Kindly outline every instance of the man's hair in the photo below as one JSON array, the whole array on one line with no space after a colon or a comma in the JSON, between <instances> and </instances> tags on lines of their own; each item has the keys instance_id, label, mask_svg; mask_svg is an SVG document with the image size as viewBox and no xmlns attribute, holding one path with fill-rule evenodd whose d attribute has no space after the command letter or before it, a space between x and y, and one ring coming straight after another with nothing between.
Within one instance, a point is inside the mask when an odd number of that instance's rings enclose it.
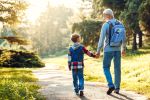
<instances>
[{"instance_id":1,"label":"man's hair","mask_svg":"<svg viewBox=\"0 0 150 100\"><path fill-rule=\"evenodd\" d=\"M112 10L108 8L107 10L106 8L103 12L103 14L109 15L113 17L114 17L113 11Z\"/></svg>"},{"instance_id":2,"label":"man's hair","mask_svg":"<svg viewBox=\"0 0 150 100\"><path fill-rule=\"evenodd\" d=\"M77 41L80 36L79 34L75 33L71 35L71 39L74 43L77 42Z\"/></svg>"}]
</instances>

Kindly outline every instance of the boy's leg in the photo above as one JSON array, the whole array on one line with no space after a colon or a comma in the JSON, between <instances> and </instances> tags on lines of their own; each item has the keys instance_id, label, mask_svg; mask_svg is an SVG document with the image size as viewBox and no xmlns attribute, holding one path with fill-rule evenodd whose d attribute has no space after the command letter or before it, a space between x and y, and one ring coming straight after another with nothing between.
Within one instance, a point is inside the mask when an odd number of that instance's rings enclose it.
<instances>
[{"instance_id":1,"label":"boy's leg","mask_svg":"<svg viewBox=\"0 0 150 100\"><path fill-rule=\"evenodd\" d=\"M79 90L82 91L84 90L84 81L83 68L82 69L78 69L78 73L79 83Z\"/></svg>"},{"instance_id":2,"label":"boy's leg","mask_svg":"<svg viewBox=\"0 0 150 100\"><path fill-rule=\"evenodd\" d=\"M114 70L115 78L114 76L115 80L115 88L119 93L121 79L121 52L120 51L116 51L114 55Z\"/></svg>"},{"instance_id":3,"label":"boy's leg","mask_svg":"<svg viewBox=\"0 0 150 100\"><path fill-rule=\"evenodd\" d=\"M104 52L103 64L103 68L106 79L108 83L108 87L111 88L115 87L114 86L112 79L111 72L110 74L110 69L111 61L113 57L113 52Z\"/></svg>"},{"instance_id":4,"label":"boy's leg","mask_svg":"<svg viewBox=\"0 0 150 100\"><path fill-rule=\"evenodd\" d=\"M73 69L72 72L73 83L75 92L78 93L79 89L78 88L78 79L77 75L78 71Z\"/></svg>"},{"instance_id":5,"label":"boy's leg","mask_svg":"<svg viewBox=\"0 0 150 100\"><path fill-rule=\"evenodd\" d=\"M79 84L80 96L84 96L83 89L84 91L84 81L83 68L81 70L80 68L78 72Z\"/></svg>"}]
</instances>

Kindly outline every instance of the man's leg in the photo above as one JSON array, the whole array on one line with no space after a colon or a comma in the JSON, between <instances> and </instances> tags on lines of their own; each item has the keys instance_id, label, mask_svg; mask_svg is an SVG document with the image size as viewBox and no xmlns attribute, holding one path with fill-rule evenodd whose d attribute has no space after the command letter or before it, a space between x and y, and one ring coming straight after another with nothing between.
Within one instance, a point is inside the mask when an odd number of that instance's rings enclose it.
<instances>
[{"instance_id":1,"label":"man's leg","mask_svg":"<svg viewBox=\"0 0 150 100\"><path fill-rule=\"evenodd\" d=\"M78 69L78 74L79 82L79 86L80 96L81 96L85 95L83 94L84 86L84 80L83 69Z\"/></svg>"},{"instance_id":2,"label":"man's leg","mask_svg":"<svg viewBox=\"0 0 150 100\"><path fill-rule=\"evenodd\" d=\"M73 69L72 72L73 83L75 92L78 93L79 89L78 88L78 79L77 75L78 71Z\"/></svg>"},{"instance_id":3,"label":"man's leg","mask_svg":"<svg viewBox=\"0 0 150 100\"><path fill-rule=\"evenodd\" d=\"M116 93L119 93L120 88L121 76L121 52L119 51L115 51L114 56L114 71L115 77L114 75L115 81L115 87Z\"/></svg>"},{"instance_id":4,"label":"man's leg","mask_svg":"<svg viewBox=\"0 0 150 100\"><path fill-rule=\"evenodd\" d=\"M113 80L112 82L112 77L110 71L111 59L112 61L113 56L113 52L104 52L103 66L104 73L107 81L108 82L108 86L109 88L114 87Z\"/></svg>"},{"instance_id":5,"label":"man's leg","mask_svg":"<svg viewBox=\"0 0 150 100\"><path fill-rule=\"evenodd\" d=\"M112 77L110 71L111 60L112 60L114 52L104 52L103 66L105 76L107 80L109 89L108 89L107 93L108 95L111 94L114 89L115 89L114 86L112 79Z\"/></svg>"}]
</instances>

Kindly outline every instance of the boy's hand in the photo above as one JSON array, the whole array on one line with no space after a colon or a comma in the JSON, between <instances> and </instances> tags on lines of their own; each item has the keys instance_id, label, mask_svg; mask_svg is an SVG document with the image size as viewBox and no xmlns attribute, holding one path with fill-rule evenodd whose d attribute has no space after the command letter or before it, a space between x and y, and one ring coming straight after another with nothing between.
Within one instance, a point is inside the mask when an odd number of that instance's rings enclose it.
<instances>
[{"instance_id":1,"label":"boy's hand","mask_svg":"<svg viewBox=\"0 0 150 100\"><path fill-rule=\"evenodd\" d=\"M69 71L71 71L71 67L69 67Z\"/></svg>"}]
</instances>

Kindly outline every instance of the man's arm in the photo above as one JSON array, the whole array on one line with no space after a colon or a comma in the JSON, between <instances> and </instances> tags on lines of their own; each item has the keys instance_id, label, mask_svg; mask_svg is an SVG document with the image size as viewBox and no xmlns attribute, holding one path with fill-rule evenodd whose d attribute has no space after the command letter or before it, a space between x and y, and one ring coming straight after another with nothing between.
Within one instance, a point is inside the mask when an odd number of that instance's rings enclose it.
<instances>
[{"instance_id":1,"label":"man's arm","mask_svg":"<svg viewBox=\"0 0 150 100\"><path fill-rule=\"evenodd\" d=\"M71 69L71 52L69 50L68 55L68 67L70 71Z\"/></svg>"},{"instance_id":2,"label":"man's arm","mask_svg":"<svg viewBox=\"0 0 150 100\"><path fill-rule=\"evenodd\" d=\"M84 47L83 48L83 52L89 56L92 57L96 57L96 55L91 52Z\"/></svg>"},{"instance_id":3,"label":"man's arm","mask_svg":"<svg viewBox=\"0 0 150 100\"><path fill-rule=\"evenodd\" d=\"M100 54L100 50L103 48L104 42L106 36L107 28L110 26L106 23L104 23L101 29L99 41L98 43L97 54Z\"/></svg>"},{"instance_id":4,"label":"man's arm","mask_svg":"<svg viewBox=\"0 0 150 100\"><path fill-rule=\"evenodd\" d=\"M122 46L121 50L122 48L121 52L122 50L122 55L125 55L126 51L126 32L123 33L125 33L123 37L124 37L122 41L122 45L121 48Z\"/></svg>"}]
</instances>

